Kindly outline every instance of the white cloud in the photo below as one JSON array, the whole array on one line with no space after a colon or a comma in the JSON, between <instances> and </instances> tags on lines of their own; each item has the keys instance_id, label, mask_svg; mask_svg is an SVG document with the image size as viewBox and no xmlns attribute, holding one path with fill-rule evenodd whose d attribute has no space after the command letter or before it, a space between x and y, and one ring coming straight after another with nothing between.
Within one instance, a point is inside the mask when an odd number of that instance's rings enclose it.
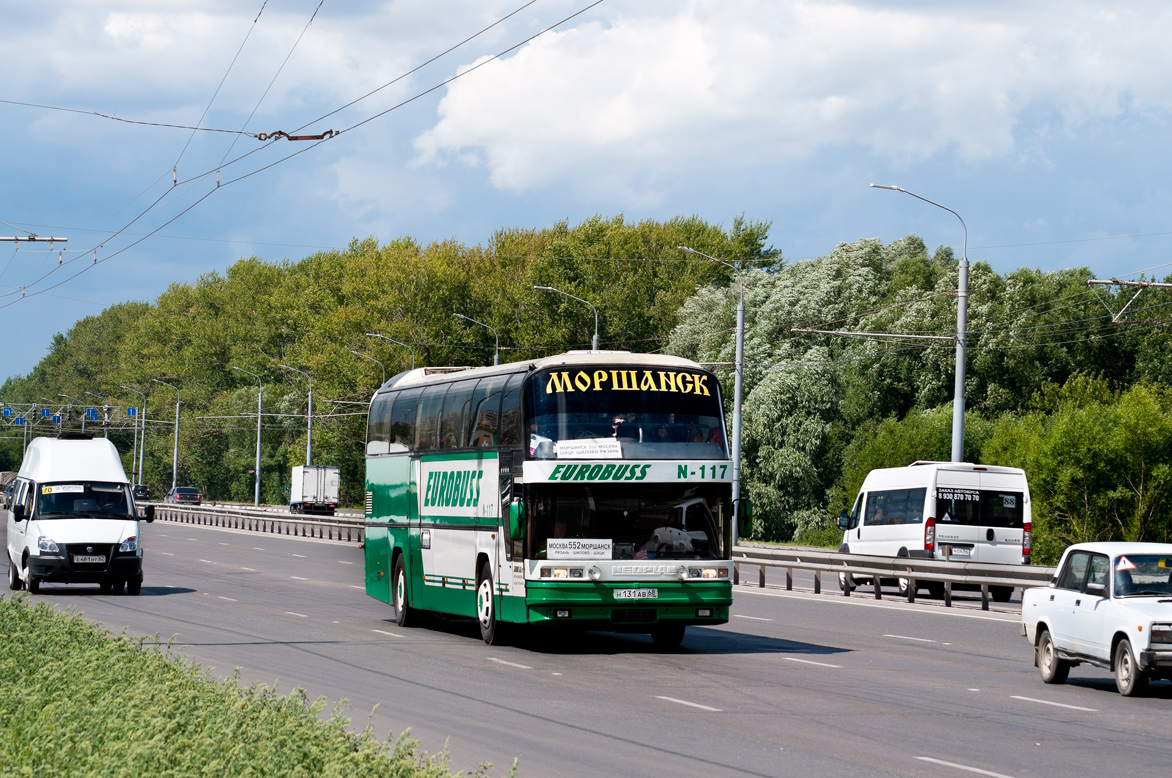
<instances>
[{"instance_id":1,"label":"white cloud","mask_svg":"<svg viewBox=\"0 0 1172 778\"><path fill-rule=\"evenodd\" d=\"M1172 19L1172 7L1152 2L1105 5L1094 2L923 4L830 3L771 0L698 0L688 3L643 1L602 6L576 28L551 33L453 83L439 106L439 121L415 140L423 164L482 162L498 188L517 192L571 180L578 190L592 191L600 178L612 194L618 182L650 199L671 166L751 167L805 159L828 146L861 147L886 159L912 161L948 153L973 161L1015 153L1021 125L1037 115L1060 118L1059 131L1076 132L1086 123L1132 111L1167 113L1172 105L1172 49L1161 40Z\"/></svg>"}]
</instances>

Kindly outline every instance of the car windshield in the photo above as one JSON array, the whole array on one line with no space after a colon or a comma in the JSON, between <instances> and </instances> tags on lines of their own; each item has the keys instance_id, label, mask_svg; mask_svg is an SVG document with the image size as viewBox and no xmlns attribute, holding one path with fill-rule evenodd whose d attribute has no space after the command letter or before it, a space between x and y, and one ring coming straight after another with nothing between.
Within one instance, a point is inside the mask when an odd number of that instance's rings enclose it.
<instances>
[{"instance_id":1,"label":"car windshield","mask_svg":"<svg viewBox=\"0 0 1172 778\"><path fill-rule=\"evenodd\" d=\"M1113 560L1112 568L1114 572L1114 591L1116 597L1165 596L1172 595L1172 556L1158 555L1120 555Z\"/></svg>"},{"instance_id":2,"label":"car windshield","mask_svg":"<svg viewBox=\"0 0 1172 778\"><path fill-rule=\"evenodd\" d=\"M37 518L46 519L86 517L119 518L137 518L132 512L128 485L107 482L74 481L38 485L37 491Z\"/></svg>"}]
</instances>

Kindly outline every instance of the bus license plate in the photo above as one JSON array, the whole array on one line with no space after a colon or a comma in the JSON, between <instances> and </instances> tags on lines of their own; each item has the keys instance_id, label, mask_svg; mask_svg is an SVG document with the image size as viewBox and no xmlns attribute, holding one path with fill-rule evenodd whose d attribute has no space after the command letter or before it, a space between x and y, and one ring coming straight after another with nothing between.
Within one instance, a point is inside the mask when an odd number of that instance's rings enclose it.
<instances>
[{"instance_id":1,"label":"bus license plate","mask_svg":"<svg viewBox=\"0 0 1172 778\"><path fill-rule=\"evenodd\" d=\"M654 599L658 599L658 590L651 588L642 588L638 589L619 589L614 591L614 597L618 600L633 600Z\"/></svg>"},{"instance_id":2,"label":"bus license plate","mask_svg":"<svg viewBox=\"0 0 1172 778\"><path fill-rule=\"evenodd\" d=\"M75 555L72 562L85 564L92 563L105 563L107 558L103 555Z\"/></svg>"}]
</instances>

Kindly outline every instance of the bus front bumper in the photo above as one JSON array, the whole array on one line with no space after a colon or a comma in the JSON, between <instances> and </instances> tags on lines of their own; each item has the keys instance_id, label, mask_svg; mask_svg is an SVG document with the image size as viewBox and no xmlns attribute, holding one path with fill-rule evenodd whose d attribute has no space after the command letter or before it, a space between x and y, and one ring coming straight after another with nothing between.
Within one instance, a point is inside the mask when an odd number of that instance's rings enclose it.
<instances>
[{"instance_id":1,"label":"bus front bumper","mask_svg":"<svg viewBox=\"0 0 1172 778\"><path fill-rule=\"evenodd\" d=\"M658 581L643 583L582 582L574 584L527 581L527 622L532 623L564 623L582 627L623 631L640 631L659 624L694 625L717 625L727 623L732 599L731 582L682 583ZM642 592L640 596L627 599L622 596L624 591ZM654 591L654 597L645 595L646 591Z\"/></svg>"}]
</instances>

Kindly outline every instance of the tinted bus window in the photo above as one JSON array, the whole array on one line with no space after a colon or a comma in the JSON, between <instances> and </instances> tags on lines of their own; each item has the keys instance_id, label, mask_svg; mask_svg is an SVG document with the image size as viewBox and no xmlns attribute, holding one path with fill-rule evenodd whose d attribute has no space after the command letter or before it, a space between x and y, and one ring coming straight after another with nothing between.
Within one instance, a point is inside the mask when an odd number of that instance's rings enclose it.
<instances>
[{"instance_id":1,"label":"tinted bus window","mask_svg":"<svg viewBox=\"0 0 1172 778\"><path fill-rule=\"evenodd\" d=\"M417 388L404 390L399 392L392 411L390 434L390 451L396 451L407 450L414 446L415 438L415 428L418 405L421 390Z\"/></svg>"},{"instance_id":2,"label":"tinted bus window","mask_svg":"<svg viewBox=\"0 0 1172 778\"><path fill-rule=\"evenodd\" d=\"M917 524L922 522L926 488L875 491L868 494L864 520L864 526L877 525Z\"/></svg>"},{"instance_id":3,"label":"tinted bus window","mask_svg":"<svg viewBox=\"0 0 1172 778\"><path fill-rule=\"evenodd\" d=\"M466 446L467 418L476 381L466 380L451 384L445 397L440 428L440 449L462 448Z\"/></svg>"},{"instance_id":4,"label":"tinted bus window","mask_svg":"<svg viewBox=\"0 0 1172 778\"><path fill-rule=\"evenodd\" d=\"M448 385L428 386L423 391L419 406L414 449L419 450L429 450L437 448L439 422L443 401Z\"/></svg>"},{"instance_id":5,"label":"tinted bus window","mask_svg":"<svg viewBox=\"0 0 1172 778\"><path fill-rule=\"evenodd\" d=\"M390 419L392 406L395 398L395 393L378 394L372 401L368 415L368 431L366 452L368 456L387 453L390 436Z\"/></svg>"},{"instance_id":6,"label":"tinted bus window","mask_svg":"<svg viewBox=\"0 0 1172 778\"><path fill-rule=\"evenodd\" d=\"M936 490L937 511L938 521L965 526L981 526L1005 528L1022 528L1024 513L1024 494L1020 492L950 488L941 487Z\"/></svg>"},{"instance_id":7,"label":"tinted bus window","mask_svg":"<svg viewBox=\"0 0 1172 778\"><path fill-rule=\"evenodd\" d=\"M509 376L492 376L479 381L473 394L470 415L470 445L474 447L493 446L497 444L498 430L502 390Z\"/></svg>"},{"instance_id":8,"label":"tinted bus window","mask_svg":"<svg viewBox=\"0 0 1172 778\"><path fill-rule=\"evenodd\" d=\"M499 445L519 445L523 442L521 417L521 388L524 375L519 373L511 375L503 394L500 419Z\"/></svg>"}]
</instances>

